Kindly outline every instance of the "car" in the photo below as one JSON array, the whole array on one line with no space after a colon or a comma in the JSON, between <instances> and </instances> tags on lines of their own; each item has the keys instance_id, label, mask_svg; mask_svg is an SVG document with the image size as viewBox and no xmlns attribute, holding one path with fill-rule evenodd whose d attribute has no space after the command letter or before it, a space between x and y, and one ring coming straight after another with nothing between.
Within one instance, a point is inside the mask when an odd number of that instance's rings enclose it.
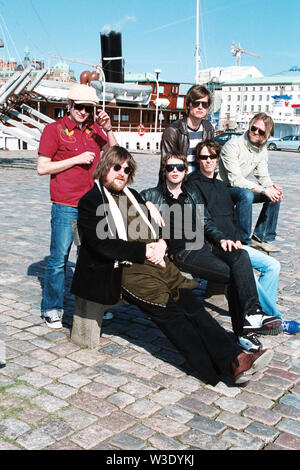
<instances>
[{"instance_id":1,"label":"car","mask_svg":"<svg viewBox=\"0 0 300 470\"><path fill-rule=\"evenodd\" d=\"M229 140L233 137L242 135L245 132L239 131L235 131L229 132L231 131L225 131L227 132L223 132L215 136L215 140L218 144L222 146Z\"/></svg>"},{"instance_id":2,"label":"car","mask_svg":"<svg viewBox=\"0 0 300 470\"><path fill-rule=\"evenodd\" d=\"M290 135L279 139L273 138L268 139L267 148L272 151L279 150L287 150L292 151L292 150L300 152L300 135Z\"/></svg>"}]
</instances>

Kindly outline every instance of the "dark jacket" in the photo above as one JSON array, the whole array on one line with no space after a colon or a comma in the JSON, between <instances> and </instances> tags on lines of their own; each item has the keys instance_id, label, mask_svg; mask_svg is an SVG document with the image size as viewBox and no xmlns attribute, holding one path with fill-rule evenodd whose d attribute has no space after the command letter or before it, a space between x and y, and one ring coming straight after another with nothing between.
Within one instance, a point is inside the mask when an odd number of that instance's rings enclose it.
<instances>
[{"instance_id":1,"label":"dark jacket","mask_svg":"<svg viewBox=\"0 0 300 470\"><path fill-rule=\"evenodd\" d=\"M143 190L140 194L144 201L145 202L150 201L157 206L157 209L163 214L162 208L163 204L167 204L167 195L168 190L165 182L156 187ZM220 240L224 238L224 234L217 228L210 215L206 208L204 206L204 231L205 239L218 247ZM187 187L184 182L181 187L186 194L186 198L185 203L191 205L195 209L197 205L204 205L201 193L197 189L192 187ZM174 199L174 203L176 203L176 199ZM168 243L168 240L165 241Z\"/></svg>"},{"instance_id":2,"label":"dark jacket","mask_svg":"<svg viewBox=\"0 0 300 470\"><path fill-rule=\"evenodd\" d=\"M198 170L189 175L186 185L187 185L189 191L199 191L201 194L205 205L218 229L224 233L225 239L229 239L236 241L241 239L233 203L225 183L216 178L216 173L213 178L209 178L204 175Z\"/></svg>"},{"instance_id":3,"label":"dark jacket","mask_svg":"<svg viewBox=\"0 0 300 470\"><path fill-rule=\"evenodd\" d=\"M190 143L187 122L187 115L180 119L174 121L169 125L165 129L162 136L161 143L161 159L168 154L174 152L182 154L187 156L190 145ZM203 132L203 140L212 139L214 138L214 129L211 123L208 120L204 119L202 120ZM161 168L160 170L160 176L159 182L162 183L162 179Z\"/></svg>"},{"instance_id":4,"label":"dark jacket","mask_svg":"<svg viewBox=\"0 0 300 470\"><path fill-rule=\"evenodd\" d=\"M81 244L72 283L71 290L72 293L84 299L104 304L114 304L119 300L121 291L122 266L119 262L130 261L134 263L145 263L146 243L139 241L124 241L118 238L116 234L116 229L109 208L107 199L103 192L103 188L100 184L101 193L96 183L94 187L81 198L78 205L78 227L81 238ZM101 240L97 235L97 227L98 231L102 228L101 232L106 232L108 236ZM137 191L131 190L134 195L139 202L143 203Z\"/></svg>"}]
</instances>

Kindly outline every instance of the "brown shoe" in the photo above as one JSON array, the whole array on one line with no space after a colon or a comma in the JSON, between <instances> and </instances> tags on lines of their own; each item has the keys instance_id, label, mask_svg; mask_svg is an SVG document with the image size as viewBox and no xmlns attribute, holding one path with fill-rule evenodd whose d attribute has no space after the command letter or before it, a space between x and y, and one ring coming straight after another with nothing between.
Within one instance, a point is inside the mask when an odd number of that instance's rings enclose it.
<instances>
[{"instance_id":1,"label":"brown shoe","mask_svg":"<svg viewBox=\"0 0 300 470\"><path fill-rule=\"evenodd\" d=\"M268 253L271 252L280 252L281 250L277 247L267 242L256 240L258 239L252 238L251 242L251 246L254 248L259 249Z\"/></svg>"},{"instance_id":2,"label":"brown shoe","mask_svg":"<svg viewBox=\"0 0 300 470\"><path fill-rule=\"evenodd\" d=\"M273 350L264 349L254 353L250 353L243 352L237 356L235 360L231 365L231 371L230 378L237 384L243 384L249 381L249 376L262 369L266 367L271 360L273 356Z\"/></svg>"}]
</instances>

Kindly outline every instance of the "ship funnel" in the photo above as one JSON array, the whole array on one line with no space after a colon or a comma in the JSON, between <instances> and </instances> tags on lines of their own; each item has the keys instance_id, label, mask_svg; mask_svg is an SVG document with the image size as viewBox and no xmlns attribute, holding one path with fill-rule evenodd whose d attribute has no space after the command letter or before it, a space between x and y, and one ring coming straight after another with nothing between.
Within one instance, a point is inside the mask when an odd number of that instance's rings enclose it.
<instances>
[{"instance_id":1,"label":"ship funnel","mask_svg":"<svg viewBox=\"0 0 300 470\"><path fill-rule=\"evenodd\" d=\"M102 62L102 66L104 71L105 77L107 82L120 83L124 83L124 67L122 53L121 36L120 32L111 31L109 32L100 32L101 40Z\"/></svg>"}]
</instances>

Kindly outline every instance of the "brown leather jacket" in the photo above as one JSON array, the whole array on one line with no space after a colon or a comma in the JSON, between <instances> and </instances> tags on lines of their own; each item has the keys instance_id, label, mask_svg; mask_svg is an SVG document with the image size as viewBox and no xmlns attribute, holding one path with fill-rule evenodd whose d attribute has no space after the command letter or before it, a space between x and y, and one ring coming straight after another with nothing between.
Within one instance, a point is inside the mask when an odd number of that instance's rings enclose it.
<instances>
[{"instance_id":1,"label":"brown leather jacket","mask_svg":"<svg viewBox=\"0 0 300 470\"><path fill-rule=\"evenodd\" d=\"M190 144L188 131L187 120L187 115L183 118L173 122L164 130L161 141L161 159L166 155L173 152L180 153L184 155L187 155ZM203 140L212 139L214 138L214 129L211 123L208 120L204 119L202 120L203 132ZM161 174L161 168L160 170L160 176ZM161 182L161 175L160 180Z\"/></svg>"}]
</instances>

